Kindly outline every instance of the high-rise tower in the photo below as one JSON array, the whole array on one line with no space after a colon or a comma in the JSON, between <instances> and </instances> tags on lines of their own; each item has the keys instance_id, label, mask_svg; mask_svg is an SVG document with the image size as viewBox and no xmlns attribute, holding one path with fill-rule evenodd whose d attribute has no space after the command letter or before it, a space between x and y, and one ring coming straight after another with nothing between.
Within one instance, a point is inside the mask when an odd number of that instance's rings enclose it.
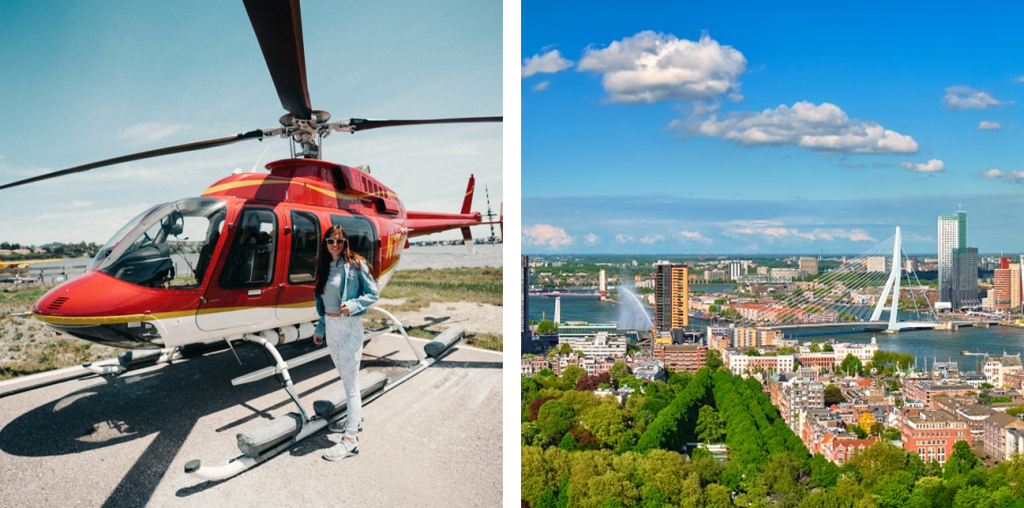
<instances>
[{"instance_id":1,"label":"high-rise tower","mask_svg":"<svg viewBox=\"0 0 1024 508\"><path fill-rule=\"evenodd\" d=\"M688 270L684 265L663 263L656 265L655 286L655 325L658 330L666 331L686 328L688 324Z\"/></svg>"},{"instance_id":2,"label":"high-rise tower","mask_svg":"<svg viewBox=\"0 0 1024 508\"><path fill-rule=\"evenodd\" d=\"M953 308L969 307L978 305L977 290L977 266L979 258L977 249L967 247L967 217L965 211L961 210L952 215L939 215L938 220L938 256L939 300L950 303Z\"/></svg>"}]
</instances>

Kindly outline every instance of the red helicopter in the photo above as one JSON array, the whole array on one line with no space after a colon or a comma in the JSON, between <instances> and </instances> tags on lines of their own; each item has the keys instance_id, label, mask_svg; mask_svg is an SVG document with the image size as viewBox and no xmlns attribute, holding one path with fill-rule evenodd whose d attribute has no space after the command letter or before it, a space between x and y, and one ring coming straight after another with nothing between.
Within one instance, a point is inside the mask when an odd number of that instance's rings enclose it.
<instances>
[{"instance_id":1,"label":"red helicopter","mask_svg":"<svg viewBox=\"0 0 1024 508\"><path fill-rule=\"evenodd\" d=\"M501 116L410 120L350 119L332 122L330 113L311 108L306 79L299 0L243 0L280 99L286 112L277 127L152 150L87 164L1 185L5 189L115 164L226 145L247 140L281 137L290 140L292 157L267 164L268 173L236 173L212 184L202 195L153 206L126 224L102 247L85 274L54 287L35 304L32 315L57 332L104 345L134 350L121 355L119 365L87 365L95 372L109 374L180 357L185 346L246 340L263 344L274 357L276 365L263 374L234 382L247 382L276 374L297 404L305 422L310 422L292 386L286 369L315 357L283 361L274 346L311 337L316 318L313 292L317 275L315 260L323 233L334 224L344 226L353 249L371 262L373 275L381 289L387 284L410 238L459 228L470 243L470 226L488 224L479 212L470 212L475 181L471 175L460 213L409 212L394 191L369 174L369 167L352 167L320 159L323 141L333 133L352 133L382 127L475 122L502 122ZM312 353L317 357L325 355L324 349Z\"/></svg>"}]
</instances>

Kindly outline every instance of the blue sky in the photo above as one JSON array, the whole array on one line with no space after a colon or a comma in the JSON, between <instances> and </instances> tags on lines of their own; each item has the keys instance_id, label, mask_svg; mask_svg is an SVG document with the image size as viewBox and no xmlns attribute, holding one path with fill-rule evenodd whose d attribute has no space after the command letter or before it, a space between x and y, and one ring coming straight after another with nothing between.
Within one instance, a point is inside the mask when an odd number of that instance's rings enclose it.
<instances>
[{"instance_id":1,"label":"blue sky","mask_svg":"<svg viewBox=\"0 0 1024 508\"><path fill-rule=\"evenodd\" d=\"M120 155L275 126L283 111L241 0L229 2L16 2L6 4L0 25L0 140L0 183ZM502 12L500 3L444 0L359 3L304 0L302 6L308 86L313 107L331 112L334 118L435 118L502 115ZM197 195L238 167L245 171L288 156L288 142L275 138L114 166L0 192L0 240L28 244L88 241L101 243L134 216L152 204ZM347 165L370 165L375 176L395 190L410 210L458 212L470 173L476 174L478 191L473 210L486 211L482 188L487 184L496 213L502 198L502 124L402 127L328 137L325 143L324 158ZM473 235L484 237L490 232L482 226ZM460 237L457 231L433 238Z\"/></svg>"},{"instance_id":2,"label":"blue sky","mask_svg":"<svg viewBox=\"0 0 1024 508\"><path fill-rule=\"evenodd\" d=\"M733 2L550 3L529 1L522 6L522 244L526 253L859 253L892 236L900 225L908 252L935 252L936 215L967 210L969 243L985 252L1024 252L1024 158L1020 147L1024 145L1024 33L1018 27L1024 7L1007 1L969 9L962 4L869 2L852 4Z\"/></svg>"}]
</instances>

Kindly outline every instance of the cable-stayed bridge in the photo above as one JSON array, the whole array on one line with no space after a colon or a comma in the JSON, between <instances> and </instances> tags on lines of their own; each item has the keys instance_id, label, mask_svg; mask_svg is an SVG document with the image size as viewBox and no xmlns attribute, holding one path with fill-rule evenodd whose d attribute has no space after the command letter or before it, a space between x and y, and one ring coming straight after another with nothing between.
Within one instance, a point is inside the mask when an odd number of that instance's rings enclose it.
<instances>
[{"instance_id":1,"label":"cable-stayed bridge","mask_svg":"<svg viewBox=\"0 0 1024 508\"><path fill-rule=\"evenodd\" d=\"M821 328L834 330L840 328L856 331L880 331L892 333L916 329L933 329L940 325L932 303L928 297L928 287L922 284L902 248L900 230L898 226L894 235L855 257L847 260L838 267L821 273L817 276L788 284L785 290L775 292L769 300L764 298L744 304L736 304L732 306L741 316L738 325L759 327L791 333L801 329Z\"/></svg>"}]
</instances>

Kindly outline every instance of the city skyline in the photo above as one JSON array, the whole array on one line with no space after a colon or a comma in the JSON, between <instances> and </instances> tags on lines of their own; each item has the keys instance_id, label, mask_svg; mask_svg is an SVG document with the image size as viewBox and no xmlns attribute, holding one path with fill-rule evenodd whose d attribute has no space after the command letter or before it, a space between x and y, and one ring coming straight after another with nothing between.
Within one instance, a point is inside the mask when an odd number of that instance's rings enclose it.
<instances>
[{"instance_id":1,"label":"city skyline","mask_svg":"<svg viewBox=\"0 0 1024 508\"><path fill-rule=\"evenodd\" d=\"M1020 101L1024 99L1024 68L1015 57L1024 38L1009 22L1022 7L1005 2L994 11L967 11L872 3L849 9L842 6L798 5L785 9L770 5L650 5L650 9L605 4L589 8L528 2L523 5L522 67L523 149L523 251L529 253L807 253L860 252L891 236L900 225L907 252L933 252L937 239L935 217L962 208L972 215L972 244L982 252L1024 251L1024 239L1007 233L1021 228L1021 221L1007 212L1024 204L1021 194L1024 171L1016 148L1020 140Z\"/></svg>"},{"instance_id":2,"label":"city skyline","mask_svg":"<svg viewBox=\"0 0 1024 508\"><path fill-rule=\"evenodd\" d=\"M0 64L7 70L0 77L3 146L0 150L0 184L70 167L147 150L275 127L284 112L243 4L187 1L169 4L117 0L95 4L13 2L0 20ZM301 6L308 89L312 107L329 111L334 120L353 118L404 119L502 115L502 4L403 1L389 6L305 0ZM198 195L236 169L247 172L290 156L287 140L273 138L118 165L1 191L2 241L24 244L104 242L129 220L152 205ZM502 124L482 123L403 127L329 136L324 143L324 159L349 166L370 165L373 176L396 192L409 210L459 212L470 173L477 182L473 211L487 212L483 189L487 185L495 213L502 201ZM429 237L433 240L462 237L455 231ZM476 238L489 236L488 227L474 227Z\"/></svg>"}]
</instances>

